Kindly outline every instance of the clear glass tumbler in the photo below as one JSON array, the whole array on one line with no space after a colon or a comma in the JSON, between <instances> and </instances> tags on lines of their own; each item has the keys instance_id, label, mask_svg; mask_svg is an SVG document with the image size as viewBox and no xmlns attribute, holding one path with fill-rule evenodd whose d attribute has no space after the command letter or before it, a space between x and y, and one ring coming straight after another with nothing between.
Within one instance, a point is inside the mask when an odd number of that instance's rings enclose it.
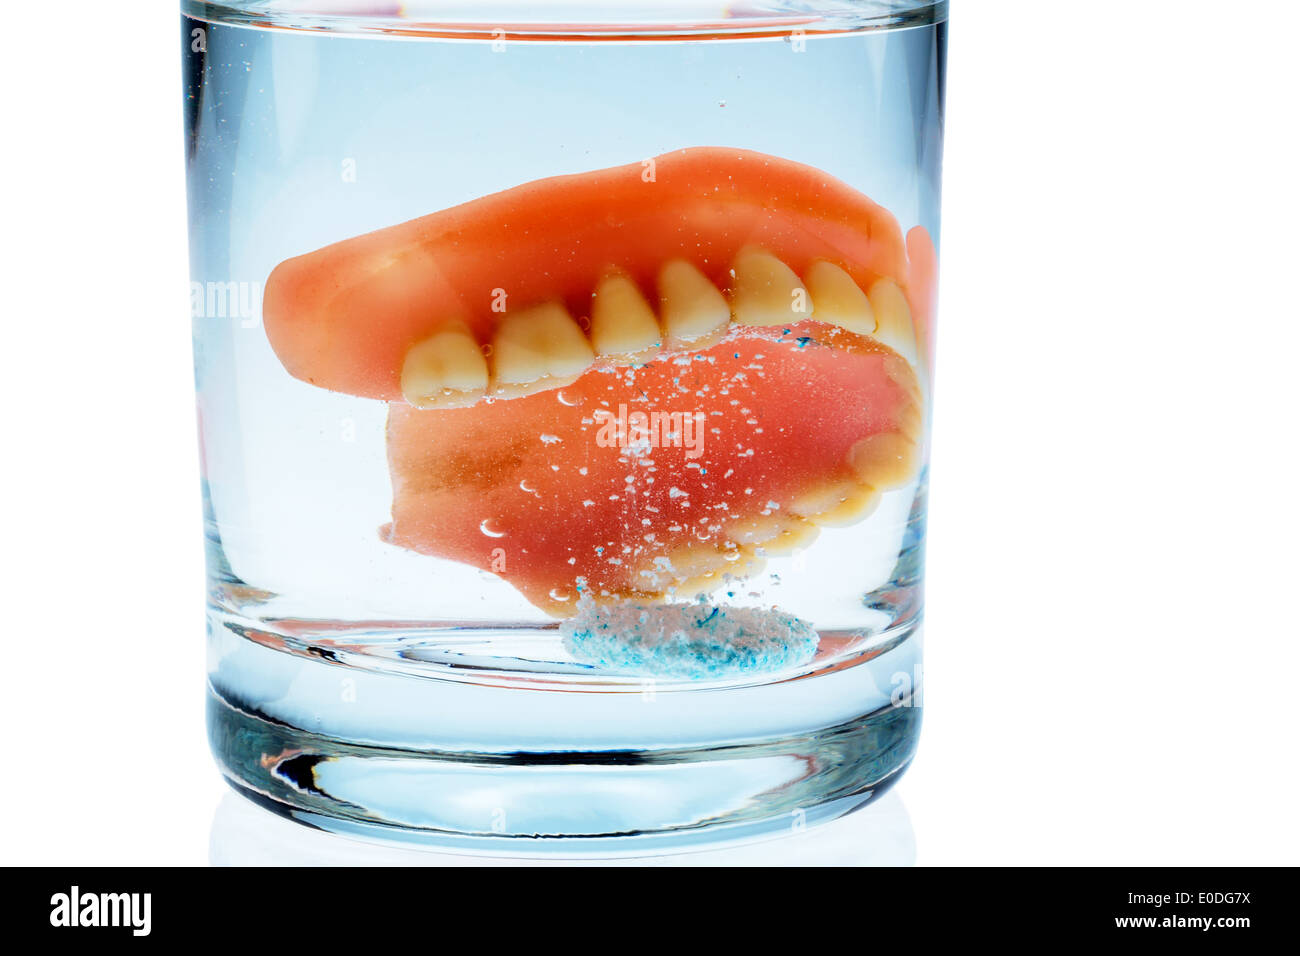
<instances>
[{"instance_id":1,"label":"clear glass tumbler","mask_svg":"<svg viewBox=\"0 0 1300 956\"><path fill-rule=\"evenodd\" d=\"M333 830L486 851L656 849L800 827L856 808L892 784L913 757L920 721L921 594L939 217L946 4L905 0L569 3L184 0L182 8L194 336L208 560L209 730L216 761L234 788L286 815Z\"/></svg>"}]
</instances>

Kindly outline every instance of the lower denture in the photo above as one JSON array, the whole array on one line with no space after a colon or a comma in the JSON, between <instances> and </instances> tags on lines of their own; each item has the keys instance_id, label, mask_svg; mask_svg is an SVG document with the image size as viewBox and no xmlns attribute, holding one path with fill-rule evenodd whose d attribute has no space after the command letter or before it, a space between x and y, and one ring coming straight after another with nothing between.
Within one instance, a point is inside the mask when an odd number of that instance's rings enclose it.
<instances>
[{"instance_id":1,"label":"lower denture","mask_svg":"<svg viewBox=\"0 0 1300 956\"><path fill-rule=\"evenodd\" d=\"M393 519L383 534L392 544L498 573L536 605L554 614L570 614L582 587L596 600L682 598L760 569L763 557L807 546L820 527L865 516L881 491L907 481L916 469L919 387L910 365L888 347L833 326L809 321L784 327L738 329L718 345L682 356L660 358L639 368L592 369L564 388L470 408L427 411L396 402L389 408L388 447L394 490Z\"/></svg>"}]
</instances>

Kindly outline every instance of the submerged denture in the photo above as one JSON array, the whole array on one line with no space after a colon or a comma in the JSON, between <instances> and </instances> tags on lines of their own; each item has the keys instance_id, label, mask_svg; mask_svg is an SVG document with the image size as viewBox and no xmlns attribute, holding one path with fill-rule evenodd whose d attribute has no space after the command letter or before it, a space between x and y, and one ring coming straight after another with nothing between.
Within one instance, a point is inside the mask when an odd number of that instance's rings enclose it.
<instances>
[{"instance_id":1,"label":"submerged denture","mask_svg":"<svg viewBox=\"0 0 1300 956\"><path fill-rule=\"evenodd\" d=\"M263 301L268 338L289 373L316 386L391 402L387 446L395 499L385 538L395 545L495 572L551 614L571 615L580 597L603 603L685 597L760 571L766 558L806 547L822 527L849 524L868 516L883 490L909 483L919 470L934 299L935 252L923 228L903 236L892 216L860 193L812 168L747 151L698 147L622 167L534 182L288 260L272 272Z\"/></svg>"},{"instance_id":2,"label":"submerged denture","mask_svg":"<svg viewBox=\"0 0 1300 956\"><path fill-rule=\"evenodd\" d=\"M395 497L386 539L402 547L472 565L502 576L534 603L555 614L573 613L581 581L594 600L683 598L760 570L766 555L788 553L811 542L820 526L840 524L867 514L882 491L911 479L918 463L919 388L912 367L891 350L865 337L814 320L777 327L737 330L710 348L633 367L592 369L566 387L472 408L424 411L396 402L390 409L388 442Z\"/></svg>"}]
</instances>

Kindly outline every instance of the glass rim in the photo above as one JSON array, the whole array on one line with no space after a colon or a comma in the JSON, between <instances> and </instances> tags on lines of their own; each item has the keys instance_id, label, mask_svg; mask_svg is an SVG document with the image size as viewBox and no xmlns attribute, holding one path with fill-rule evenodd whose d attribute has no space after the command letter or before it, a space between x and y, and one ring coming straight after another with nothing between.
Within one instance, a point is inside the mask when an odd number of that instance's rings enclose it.
<instances>
[{"instance_id":1,"label":"glass rim","mask_svg":"<svg viewBox=\"0 0 1300 956\"><path fill-rule=\"evenodd\" d=\"M569 0L542 4L534 0L415 0L403 4L386 0L181 0L181 13L194 19L228 25L351 35L482 40L609 40L770 38L794 33L827 34L931 25L948 19L948 0L754 0L739 4L691 0Z\"/></svg>"}]
</instances>

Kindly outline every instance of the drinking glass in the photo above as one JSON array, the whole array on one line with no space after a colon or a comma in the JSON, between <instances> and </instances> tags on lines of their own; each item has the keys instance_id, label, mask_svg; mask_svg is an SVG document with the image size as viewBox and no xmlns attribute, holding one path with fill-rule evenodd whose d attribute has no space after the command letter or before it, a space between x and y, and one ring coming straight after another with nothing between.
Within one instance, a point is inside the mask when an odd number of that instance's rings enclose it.
<instances>
[{"instance_id":1,"label":"drinking glass","mask_svg":"<svg viewBox=\"0 0 1300 956\"><path fill-rule=\"evenodd\" d=\"M760 0L740 5L703 2L367 2L361 0L182 2L193 324L208 572L208 729L219 769L238 791L290 817L335 831L474 850L650 851L800 828L858 807L894 783L914 755L920 721L922 585L937 263L947 4L906 0Z\"/></svg>"}]
</instances>

